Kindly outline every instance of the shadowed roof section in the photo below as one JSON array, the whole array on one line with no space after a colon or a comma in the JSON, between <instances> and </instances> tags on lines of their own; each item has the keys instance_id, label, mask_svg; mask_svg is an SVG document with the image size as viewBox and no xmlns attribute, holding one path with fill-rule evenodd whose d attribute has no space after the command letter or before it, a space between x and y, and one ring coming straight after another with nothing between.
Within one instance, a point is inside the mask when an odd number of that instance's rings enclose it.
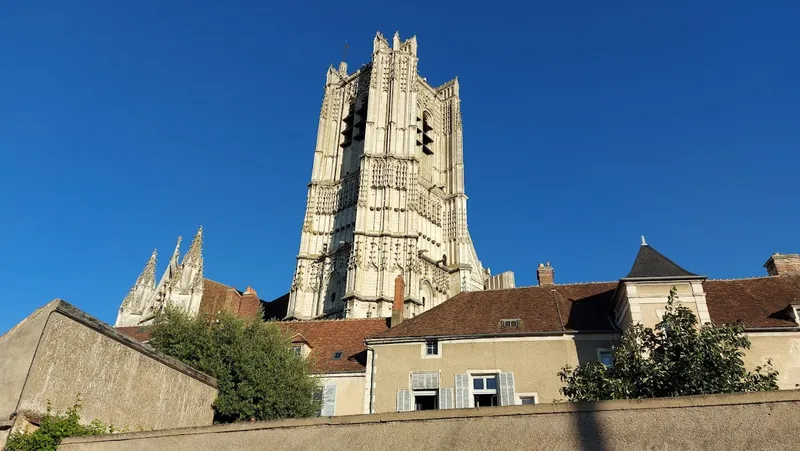
<instances>
[{"instance_id":1,"label":"shadowed roof section","mask_svg":"<svg viewBox=\"0 0 800 451\"><path fill-rule=\"evenodd\" d=\"M372 338L380 339L385 338L477 335L518 335L527 333L608 331L615 331L608 314L617 283L613 282L593 283L466 292L462 292L449 300ZM505 319L520 319L519 328L502 327L501 322Z\"/></svg>"},{"instance_id":2,"label":"shadowed roof section","mask_svg":"<svg viewBox=\"0 0 800 451\"><path fill-rule=\"evenodd\" d=\"M632 267L625 279L640 279L663 278L677 277L679 278L702 277L688 271L681 267L649 245L641 245Z\"/></svg>"},{"instance_id":3,"label":"shadowed roof section","mask_svg":"<svg viewBox=\"0 0 800 451\"><path fill-rule=\"evenodd\" d=\"M731 324L741 320L747 328L770 327L783 327L794 328L798 326L787 311L790 304L800 304L800 276L769 276L760 278L728 280L708 280L703 283L710 315L713 322L718 325Z\"/></svg>"},{"instance_id":4,"label":"shadowed roof section","mask_svg":"<svg viewBox=\"0 0 800 451\"><path fill-rule=\"evenodd\" d=\"M388 327L387 318L372 318L370 319L352 319L278 322L274 323L290 337L298 336L295 342L306 342L312 350L308 357L312 363L313 372L320 374L329 373L363 373L366 369L366 351L365 338L385 331ZM336 352L342 352L341 359L332 358Z\"/></svg>"}]
</instances>

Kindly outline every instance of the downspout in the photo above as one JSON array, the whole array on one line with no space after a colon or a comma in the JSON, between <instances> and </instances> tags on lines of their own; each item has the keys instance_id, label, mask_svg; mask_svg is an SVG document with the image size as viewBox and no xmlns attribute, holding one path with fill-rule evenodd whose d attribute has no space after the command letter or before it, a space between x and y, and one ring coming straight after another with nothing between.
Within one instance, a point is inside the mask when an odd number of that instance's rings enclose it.
<instances>
[{"instance_id":1,"label":"downspout","mask_svg":"<svg viewBox=\"0 0 800 451\"><path fill-rule=\"evenodd\" d=\"M373 405L374 375L374 368L375 352L374 348L368 346L366 349L371 355L369 382L369 409L368 413L371 414L373 413Z\"/></svg>"}]
</instances>

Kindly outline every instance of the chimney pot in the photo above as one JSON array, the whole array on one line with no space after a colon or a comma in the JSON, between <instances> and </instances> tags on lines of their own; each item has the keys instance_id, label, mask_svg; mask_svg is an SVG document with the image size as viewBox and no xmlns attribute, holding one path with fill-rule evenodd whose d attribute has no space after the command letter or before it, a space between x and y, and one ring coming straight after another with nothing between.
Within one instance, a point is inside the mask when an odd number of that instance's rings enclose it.
<instances>
[{"instance_id":1,"label":"chimney pot","mask_svg":"<svg viewBox=\"0 0 800 451\"><path fill-rule=\"evenodd\" d=\"M546 265L540 265L537 271L537 279L540 286L550 286L554 285L554 270L548 261Z\"/></svg>"},{"instance_id":2,"label":"chimney pot","mask_svg":"<svg viewBox=\"0 0 800 451\"><path fill-rule=\"evenodd\" d=\"M394 327L402 323L404 318L405 287L404 279L402 275L398 275L395 281L395 287L390 327Z\"/></svg>"}]
</instances>

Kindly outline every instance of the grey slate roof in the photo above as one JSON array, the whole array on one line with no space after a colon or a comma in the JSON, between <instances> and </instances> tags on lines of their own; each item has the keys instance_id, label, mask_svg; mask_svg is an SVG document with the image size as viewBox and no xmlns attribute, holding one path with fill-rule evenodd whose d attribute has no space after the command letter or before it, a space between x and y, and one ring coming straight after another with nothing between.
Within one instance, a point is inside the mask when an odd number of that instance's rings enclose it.
<instances>
[{"instance_id":1,"label":"grey slate roof","mask_svg":"<svg viewBox=\"0 0 800 451\"><path fill-rule=\"evenodd\" d=\"M649 245L641 245L632 267L625 279L646 279L655 278L678 277L684 278L689 277L701 277L684 269Z\"/></svg>"}]
</instances>

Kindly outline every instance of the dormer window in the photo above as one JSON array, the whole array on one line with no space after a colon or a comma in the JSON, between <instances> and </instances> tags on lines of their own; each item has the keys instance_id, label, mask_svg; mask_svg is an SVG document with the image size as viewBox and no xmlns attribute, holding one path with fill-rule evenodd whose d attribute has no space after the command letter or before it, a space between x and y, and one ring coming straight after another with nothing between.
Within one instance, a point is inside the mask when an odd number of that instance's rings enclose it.
<instances>
[{"instance_id":1,"label":"dormer window","mask_svg":"<svg viewBox=\"0 0 800 451\"><path fill-rule=\"evenodd\" d=\"M519 329L521 322L521 320L517 318L518 319L501 319L500 324L501 328L506 329Z\"/></svg>"},{"instance_id":2,"label":"dormer window","mask_svg":"<svg viewBox=\"0 0 800 451\"><path fill-rule=\"evenodd\" d=\"M293 354L297 356L301 356L302 354L302 346L300 345L294 345L293 347L292 345L292 350Z\"/></svg>"}]
</instances>

